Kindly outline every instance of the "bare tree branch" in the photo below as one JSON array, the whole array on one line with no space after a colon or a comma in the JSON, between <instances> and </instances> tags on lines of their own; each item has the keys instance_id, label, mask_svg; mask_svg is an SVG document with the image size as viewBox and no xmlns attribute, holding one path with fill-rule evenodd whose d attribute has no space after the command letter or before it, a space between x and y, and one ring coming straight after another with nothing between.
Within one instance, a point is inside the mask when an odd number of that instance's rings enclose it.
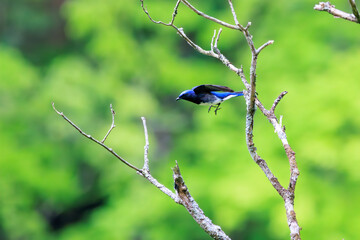
<instances>
[{"instance_id":1,"label":"bare tree branch","mask_svg":"<svg viewBox=\"0 0 360 240\"><path fill-rule=\"evenodd\" d=\"M273 40L269 40L269 41L265 43L256 50L257 54L258 54L266 47L274 43L274 41Z\"/></svg>"},{"instance_id":2,"label":"bare tree branch","mask_svg":"<svg viewBox=\"0 0 360 240\"><path fill-rule=\"evenodd\" d=\"M358 13L358 11L354 0L349 0L349 3L352 8L353 14L352 14L336 9L334 4L333 6L329 1L327 2L320 2L314 6L314 9L320 11L325 11L329 13L335 17L336 18L343 18L343 19L357 23L360 23L359 11Z\"/></svg>"},{"instance_id":3,"label":"bare tree branch","mask_svg":"<svg viewBox=\"0 0 360 240\"><path fill-rule=\"evenodd\" d=\"M241 26L240 25L238 20L237 17L236 13L231 0L228 0L229 5L231 9L232 14L234 19L235 24L241 28L243 30L245 29Z\"/></svg>"},{"instance_id":4,"label":"bare tree branch","mask_svg":"<svg viewBox=\"0 0 360 240\"><path fill-rule=\"evenodd\" d=\"M110 104L110 108L112 116L112 122L111 126L109 130L106 134L101 142L102 143L104 143L108 136L112 130L112 129L116 127L114 123L115 112L112 107L112 104Z\"/></svg>"},{"instance_id":5,"label":"bare tree branch","mask_svg":"<svg viewBox=\"0 0 360 240\"><path fill-rule=\"evenodd\" d=\"M94 142L98 144L104 148L112 154L122 162L129 167L133 169L138 172L141 172L141 170L128 162L121 157L115 152L110 148L107 146L102 142L92 137L91 135L87 134L84 132L76 125L61 112L58 111L55 107L54 103L52 103L53 108L56 112L58 114L61 116L71 125L84 136Z\"/></svg>"},{"instance_id":6,"label":"bare tree branch","mask_svg":"<svg viewBox=\"0 0 360 240\"><path fill-rule=\"evenodd\" d=\"M359 12L356 5L355 0L349 0L349 3L352 9L352 11L354 15L357 19L358 24L360 21L360 17Z\"/></svg>"},{"instance_id":7,"label":"bare tree branch","mask_svg":"<svg viewBox=\"0 0 360 240\"><path fill-rule=\"evenodd\" d=\"M176 16L177 15L177 11L180 3L181 1L182 0L178 0L176 3L172 16L172 20L171 20L170 24L173 24Z\"/></svg>"},{"instance_id":8,"label":"bare tree branch","mask_svg":"<svg viewBox=\"0 0 360 240\"><path fill-rule=\"evenodd\" d=\"M149 163L148 154L149 146L148 133L146 124L146 120L145 117L141 117L143 123L145 139L144 156L144 163L143 170L148 172L150 171L149 168Z\"/></svg>"},{"instance_id":9,"label":"bare tree branch","mask_svg":"<svg viewBox=\"0 0 360 240\"><path fill-rule=\"evenodd\" d=\"M221 31L222 33L222 28L220 28L218 32L217 37L216 37L214 46L217 50L218 42L220 37Z\"/></svg>"},{"instance_id":10,"label":"bare tree branch","mask_svg":"<svg viewBox=\"0 0 360 240\"><path fill-rule=\"evenodd\" d=\"M179 169L177 162L176 161L176 165L173 169L173 175L175 186L179 199L180 198L183 205L194 218L199 225L214 239L219 239L230 240L230 238L223 232L219 226L213 224L211 220L205 216L202 210L192 197L189 192L187 187L184 182Z\"/></svg>"},{"instance_id":11,"label":"bare tree branch","mask_svg":"<svg viewBox=\"0 0 360 240\"><path fill-rule=\"evenodd\" d=\"M270 110L270 112L274 112L276 107L277 107L277 106L282 98L289 92L285 91L281 93L274 102Z\"/></svg>"},{"instance_id":12,"label":"bare tree branch","mask_svg":"<svg viewBox=\"0 0 360 240\"><path fill-rule=\"evenodd\" d=\"M168 23L167 23L160 21L156 21L152 19L148 12L143 3L143 0L139 0L141 1L141 5L143 9L143 10L147 15L151 21L157 24L161 24L167 26L172 26L175 20L175 16L176 18L178 8L181 1L182 0L179 0L177 1L173 11L172 18L170 22Z\"/></svg>"},{"instance_id":13,"label":"bare tree branch","mask_svg":"<svg viewBox=\"0 0 360 240\"><path fill-rule=\"evenodd\" d=\"M243 27L239 26L233 25L208 15L200 11L193 6L186 0L181 0L182 4L183 3L196 13L201 16L209 20L224 26L231 29L240 29Z\"/></svg>"},{"instance_id":14,"label":"bare tree branch","mask_svg":"<svg viewBox=\"0 0 360 240\"><path fill-rule=\"evenodd\" d=\"M259 166L265 174L272 185L283 199L284 199L291 239L296 240L300 239L300 228L298 224L294 210L294 195L295 187L299 173L296 163L295 154L288 143L285 128L281 126L276 117L274 112L277 105L286 93L284 92L276 99L271 109L267 110L256 96L256 73L257 59L260 52L274 42L271 40L262 45L257 50L254 44L249 29L251 22L245 27L239 24L236 13L231 0L228 0L229 5L236 25L229 24L206 14L200 11L193 6L186 0L180 1L197 14L205 18L228 28L241 31L245 38L252 54L250 72L250 82L248 82L245 75L242 67L238 68L227 59L220 51L218 47L219 40L222 29L219 29L218 34L214 31L210 46L210 51L205 50L196 44L189 38L186 35L183 29L176 27L174 24L166 25L175 28L180 36L192 47L197 51L202 54L213 57L218 59L232 71L234 71L241 79L247 90L244 93L247 105L246 124L246 142L251 157ZM290 167L290 173L289 188L285 189L271 171L268 166L265 160L258 155L253 139L253 129L255 109L255 105L259 108L273 126L275 131L282 142L283 146L288 158ZM159 23L151 19L147 10L146 13L152 22ZM143 0L140 0L142 5L144 10Z\"/></svg>"},{"instance_id":15,"label":"bare tree branch","mask_svg":"<svg viewBox=\"0 0 360 240\"><path fill-rule=\"evenodd\" d=\"M214 30L214 32L213 36L211 40L211 50L209 51L214 52L214 40L216 36L216 30Z\"/></svg>"},{"instance_id":16,"label":"bare tree branch","mask_svg":"<svg viewBox=\"0 0 360 240\"><path fill-rule=\"evenodd\" d=\"M55 107L53 102L52 106L55 112L61 116L72 126L84 136L87 138L103 147L117 158L126 165L136 171L140 175L146 179L157 188L172 199L174 202L184 206L197 223L203 228L205 232L215 239L223 239L228 240L230 239L220 227L212 223L212 222L204 213L197 203L192 197L189 192L187 187L184 182L183 177L181 176L179 167L177 161L173 170L173 174L175 189L175 193L170 190L160 183L150 174L148 154L149 145L148 134L146 123L146 119L143 117L141 118L143 123L145 139L144 156L144 167L140 169L134 166L122 158L114 151L109 147L102 142L85 133L75 124L61 112L59 112ZM112 105L110 105L113 118L115 114L114 110L112 109ZM106 136L108 136L112 128L111 128ZM114 118L113 121L114 124Z\"/></svg>"}]
</instances>

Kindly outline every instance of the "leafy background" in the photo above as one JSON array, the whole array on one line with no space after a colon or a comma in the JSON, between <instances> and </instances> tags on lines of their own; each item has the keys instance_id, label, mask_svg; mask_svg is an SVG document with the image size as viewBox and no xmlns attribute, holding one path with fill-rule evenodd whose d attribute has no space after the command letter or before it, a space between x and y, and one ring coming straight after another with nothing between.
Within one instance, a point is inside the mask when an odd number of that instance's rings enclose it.
<instances>
[{"instance_id":1,"label":"leafy background","mask_svg":"<svg viewBox=\"0 0 360 240\"><path fill-rule=\"evenodd\" d=\"M172 188L171 168L177 159L190 191L208 216L234 239L288 239L289 235L283 203L262 172L250 158L244 142L245 104L241 97L226 102L218 115L208 114L206 108L185 102L173 101L182 90L204 83L225 85L238 90L243 89L241 81L220 62L195 52L171 29L151 23L141 9L139 1L111 0L68 0L3 0L0 4L0 239L209 239L184 209L99 147L82 137L52 110L52 102L85 131L101 140L111 124L110 103L116 108L116 127L106 142L132 164L142 166L144 138L140 116L147 117L150 136L150 156L152 173L159 181ZM296 192L295 206L304 239L359 239L360 165L360 124L359 75L360 37L358 25L313 10L315 1L271 1L234 1L241 23L252 22L251 32L257 47L272 38L276 43L265 49L259 57L257 93L267 108L282 90L289 92L277 109L278 116L283 115L290 143L296 152L301 173ZM258 112L255 119L255 140L260 154L286 187L289 176L289 166L280 143L266 119ZM213 31L220 26L203 19L181 5L176 21L194 41L208 50ZM224 29L218 47L238 66L243 65L248 75L250 55L245 41L240 33ZM232 17L226 1L209 0L205 2L193 0L193 4L203 11L231 23ZM170 20L175 1L148 0L146 4L154 19ZM346 1L333 1L337 8L351 11Z\"/></svg>"}]
</instances>

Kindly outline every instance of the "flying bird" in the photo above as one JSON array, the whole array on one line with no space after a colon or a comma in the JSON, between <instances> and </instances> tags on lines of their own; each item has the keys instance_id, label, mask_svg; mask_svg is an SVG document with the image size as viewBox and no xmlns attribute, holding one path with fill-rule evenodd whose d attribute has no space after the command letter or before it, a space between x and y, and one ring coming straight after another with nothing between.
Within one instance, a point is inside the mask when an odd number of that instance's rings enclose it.
<instances>
[{"instance_id":1,"label":"flying bird","mask_svg":"<svg viewBox=\"0 0 360 240\"><path fill-rule=\"evenodd\" d=\"M210 105L208 112L210 111L212 107L216 108L215 111L215 116L220 108L220 104L224 101L234 97L240 96L244 95L242 91L237 92L225 86L204 84L206 85L200 85L195 87L190 90L186 90L181 93L176 100L177 101L181 99L186 100L192 102L196 104L205 105Z\"/></svg>"}]
</instances>

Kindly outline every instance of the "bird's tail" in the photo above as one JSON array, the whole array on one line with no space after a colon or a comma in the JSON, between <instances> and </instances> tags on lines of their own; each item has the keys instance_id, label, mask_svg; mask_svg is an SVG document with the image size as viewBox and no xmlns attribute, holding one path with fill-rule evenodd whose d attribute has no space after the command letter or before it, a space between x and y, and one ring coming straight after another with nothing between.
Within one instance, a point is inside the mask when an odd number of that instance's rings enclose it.
<instances>
[{"instance_id":1,"label":"bird's tail","mask_svg":"<svg viewBox=\"0 0 360 240\"><path fill-rule=\"evenodd\" d=\"M239 96L243 96L243 92L242 91L238 92L220 92L212 91L214 92L210 92L214 95L218 97L224 101L231 98Z\"/></svg>"},{"instance_id":2,"label":"bird's tail","mask_svg":"<svg viewBox=\"0 0 360 240\"><path fill-rule=\"evenodd\" d=\"M238 96L243 96L243 94L244 96L243 91L237 91L239 92L234 92L234 94L236 94Z\"/></svg>"}]
</instances>

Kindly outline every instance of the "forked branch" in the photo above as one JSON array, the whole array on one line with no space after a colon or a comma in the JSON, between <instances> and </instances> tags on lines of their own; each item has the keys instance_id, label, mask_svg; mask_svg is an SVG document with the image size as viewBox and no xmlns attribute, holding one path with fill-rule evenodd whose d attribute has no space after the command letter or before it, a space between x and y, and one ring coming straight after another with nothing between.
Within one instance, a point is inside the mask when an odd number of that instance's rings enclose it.
<instances>
[{"instance_id":1,"label":"forked branch","mask_svg":"<svg viewBox=\"0 0 360 240\"><path fill-rule=\"evenodd\" d=\"M296 219L296 215L294 211L294 196L295 187L299 173L296 163L295 154L288 143L285 129L276 117L274 112L277 105L286 93L285 91L276 99L271 109L267 110L256 96L256 73L257 61L259 53L274 42L271 40L256 48L253 42L253 38L249 31L252 22L247 23L246 28L239 23L232 1L228 0L229 6L234 19L235 25L228 23L208 15L197 9L186 0L179 1L200 16L228 28L242 32L252 53L250 68L249 81L247 80L242 67L236 67L219 49L218 45L220 36L222 29L220 28L217 34L215 30L210 45L210 50L205 50L190 39L185 33L183 29L174 25L175 18L168 24L153 20L144 6L144 0L140 0L144 11L153 23L160 24L174 28L181 37L192 47L197 51L202 54L213 57L218 59L226 66L240 77L246 89L244 92L247 106L246 123L246 142L251 157L263 171L270 182L285 202L285 206L291 239L300 239L300 228ZM285 189L271 171L268 166L265 160L260 157L255 146L253 139L253 129L254 123L255 105L259 108L273 126L278 136L282 143L288 158L290 167L290 174L289 187ZM179 5L177 3L176 12Z\"/></svg>"},{"instance_id":2,"label":"forked branch","mask_svg":"<svg viewBox=\"0 0 360 240\"><path fill-rule=\"evenodd\" d=\"M115 120L115 112L112 107L112 104L110 104L110 108L112 115L112 123L109 130L106 134L101 142L102 143L104 143L108 136L112 130L112 129L116 127L114 122Z\"/></svg>"},{"instance_id":3,"label":"forked branch","mask_svg":"<svg viewBox=\"0 0 360 240\"><path fill-rule=\"evenodd\" d=\"M325 11L332 15L336 18L341 18L352 22L359 23L360 23L360 17L359 12L356 5L355 0L349 0L349 3L352 10L352 14L339 10L335 8L335 5L332 5L329 1L327 2L320 2L314 6L314 10L323 11Z\"/></svg>"},{"instance_id":4,"label":"forked branch","mask_svg":"<svg viewBox=\"0 0 360 240\"><path fill-rule=\"evenodd\" d=\"M165 194L171 198L174 202L184 206L189 213L194 219L204 230L208 234L215 239L223 239L228 240L230 239L220 227L212 223L212 222L204 213L197 203L192 197L180 173L180 171L177 161L173 171L173 176L175 189L175 193L156 180L150 173L148 156L149 144L148 132L146 124L146 119L143 117L141 118L143 123L145 139L144 156L144 165L142 169L138 168L122 158L111 148L104 144L105 140L115 126L114 121L115 112L112 107L112 105L110 105L112 116L112 125L102 141L96 139L82 130L61 112L56 109L54 103L52 103L53 110L64 119L82 135L87 138L96 143L104 148L127 166L134 170L146 179L153 185Z\"/></svg>"},{"instance_id":5,"label":"forked branch","mask_svg":"<svg viewBox=\"0 0 360 240\"><path fill-rule=\"evenodd\" d=\"M113 155L119 160L126 165L134 170L138 172L141 172L141 170L128 162L121 157L112 149L106 145L105 146L104 142L98 140L92 137L91 135L87 134L83 131L68 118L62 113L64 112L59 112L55 107L54 103L52 103L52 106L55 112L61 116L72 126L81 134L85 137L96 143L104 148Z\"/></svg>"}]
</instances>

